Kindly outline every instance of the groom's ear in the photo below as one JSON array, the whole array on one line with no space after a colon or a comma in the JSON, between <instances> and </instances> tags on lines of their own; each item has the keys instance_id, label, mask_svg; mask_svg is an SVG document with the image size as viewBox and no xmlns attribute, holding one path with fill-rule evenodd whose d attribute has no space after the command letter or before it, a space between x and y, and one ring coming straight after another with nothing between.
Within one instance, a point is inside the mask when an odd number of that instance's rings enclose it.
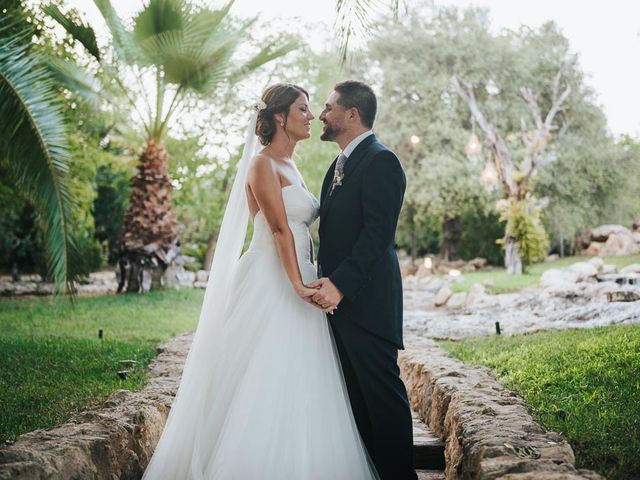
<instances>
[{"instance_id":1,"label":"groom's ear","mask_svg":"<svg viewBox=\"0 0 640 480\"><path fill-rule=\"evenodd\" d=\"M359 123L363 123L361 121L360 114L357 108L356 107L352 107L347 110L346 114L349 119Z\"/></svg>"}]
</instances>

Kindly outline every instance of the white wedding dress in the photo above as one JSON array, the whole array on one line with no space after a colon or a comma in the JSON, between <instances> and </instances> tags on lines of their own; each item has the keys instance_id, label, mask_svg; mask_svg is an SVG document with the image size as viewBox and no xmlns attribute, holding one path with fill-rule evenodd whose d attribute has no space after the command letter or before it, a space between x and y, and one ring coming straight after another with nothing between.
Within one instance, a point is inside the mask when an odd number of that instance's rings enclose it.
<instances>
[{"instance_id":1,"label":"white wedding dress","mask_svg":"<svg viewBox=\"0 0 640 480\"><path fill-rule=\"evenodd\" d=\"M205 340L214 360L208 367L208 378L193 398L184 398L182 383L173 406L179 403L177 412L173 407L164 431L143 479L298 480L352 480L377 478L361 440L352 414L331 332L325 314L297 297L281 264L270 229L262 213L258 212L254 220L254 233L249 248L238 261L229 285L229 298L224 307L223 322L216 337ZM316 279L315 266L311 263L308 226L318 218L319 205L315 197L300 185L289 185L281 189L290 228L294 236L298 260L304 283Z\"/></svg>"}]
</instances>

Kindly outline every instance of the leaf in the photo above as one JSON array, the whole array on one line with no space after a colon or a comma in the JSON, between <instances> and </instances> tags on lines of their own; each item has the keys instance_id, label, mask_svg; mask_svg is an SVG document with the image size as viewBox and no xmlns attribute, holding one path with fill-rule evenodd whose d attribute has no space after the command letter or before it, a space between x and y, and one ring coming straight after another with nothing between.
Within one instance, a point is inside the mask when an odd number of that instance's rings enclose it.
<instances>
[{"instance_id":1,"label":"leaf","mask_svg":"<svg viewBox=\"0 0 640 480\"><path fill-rule=\"evenodd\" d=\"M140 53L134 41L132 32L126 29L122 21L115 11L109 0L94 0L95 4L100 11L109 29L112 36L113 44L115 50L119 58L126 63L130 65L138 64L140 61Z\"/></svg>"},{"instance_id":2,"label":"leaf","mask_svg":"<svg viewBox=\"0 0 640 480\"><path fill-rule=\"evenodd\" d=\"M68 293L74 293L77 276L73 269L80 264L71 226L71 213L72 201L67 184L71 154L66 140L63 116L54 79L44 67L42 58L30 52L24 34L17 34L6 39L0 46L0 136L6 140L0 144L0 156L6 159L16 184L35 205L43 224L46 241L49 269L56 282L58 293L63 285Z\"/></svg>"},{"instance_id":3,"label":"leaf","mask_svg":"<svg viewBox=\"0 0 640 480\"><path fill-rule=\"evenodd\" d=\"M43 11L56 21L77 41L81 43L90 54L100 61L100 54L96 39L95 31L89 26L82 23L77 23L61 12L57 5L50 4L43 7Z\"/></svg>"},{"instance_id":4,"label":"leaf","mask_svg":"<svg viewBox=\"0 0 640 480\"><path fill-rule=\"evenodd\" d=\"M96 105L102 95L102 84L98 79L85 70L69 62L56 58L47 58L45 64L55 79L66 88L71 91L76 93L89 102Z\"/></svg>"},{"instance_id":5,"label":"leaf","mask_svg":"<svg viewBox=\"0 0 640 480\"><path fill-rule=\"evenodd\" d=\"M185 2L182 0L151 0L148 4L136 18L134 22L134 31L133 35L136 42L142 42L152 36L161 34L168 31L182 31L185 21Z\"/></svg>"}]
</instances>

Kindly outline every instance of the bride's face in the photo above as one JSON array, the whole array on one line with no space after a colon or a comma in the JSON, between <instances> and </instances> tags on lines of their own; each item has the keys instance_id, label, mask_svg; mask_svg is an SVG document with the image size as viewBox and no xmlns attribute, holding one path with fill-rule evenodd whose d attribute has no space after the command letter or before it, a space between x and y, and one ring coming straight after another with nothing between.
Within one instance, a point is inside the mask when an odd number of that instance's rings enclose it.
<instances>
[{"instance_id":1,"label":"bride's face","mask_svg":"<svg viewBox=\"0 0 640 480\"><path fill-rule=\"evenodd\" d=\"M310 130L311 126L310 121L315 118L309 108L308 98L302 93L290 107L287 116L286 125L286 129L289 136L296 141L308 138L311 136Z\"/></svg>"}]
</instances>

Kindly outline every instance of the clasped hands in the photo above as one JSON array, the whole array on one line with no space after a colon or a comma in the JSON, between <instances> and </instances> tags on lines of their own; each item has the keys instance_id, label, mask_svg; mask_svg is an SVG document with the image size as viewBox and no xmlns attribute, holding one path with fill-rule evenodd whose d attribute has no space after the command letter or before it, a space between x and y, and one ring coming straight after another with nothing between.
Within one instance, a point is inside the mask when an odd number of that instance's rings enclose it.
<instances>
[{"instance_id":1,"label":"clasped hands","mask_svg":"<svg viewBox=\"0 0 640 480\"><path fill-rule=\"evenodd\" d=\"M338 305L344 296L340 291L328 277L322 277L307 285L306 285L299 289L298 293L302 299L329 314L333 314L334 310L336 310Z\"/></svg>"}]
</instances>

